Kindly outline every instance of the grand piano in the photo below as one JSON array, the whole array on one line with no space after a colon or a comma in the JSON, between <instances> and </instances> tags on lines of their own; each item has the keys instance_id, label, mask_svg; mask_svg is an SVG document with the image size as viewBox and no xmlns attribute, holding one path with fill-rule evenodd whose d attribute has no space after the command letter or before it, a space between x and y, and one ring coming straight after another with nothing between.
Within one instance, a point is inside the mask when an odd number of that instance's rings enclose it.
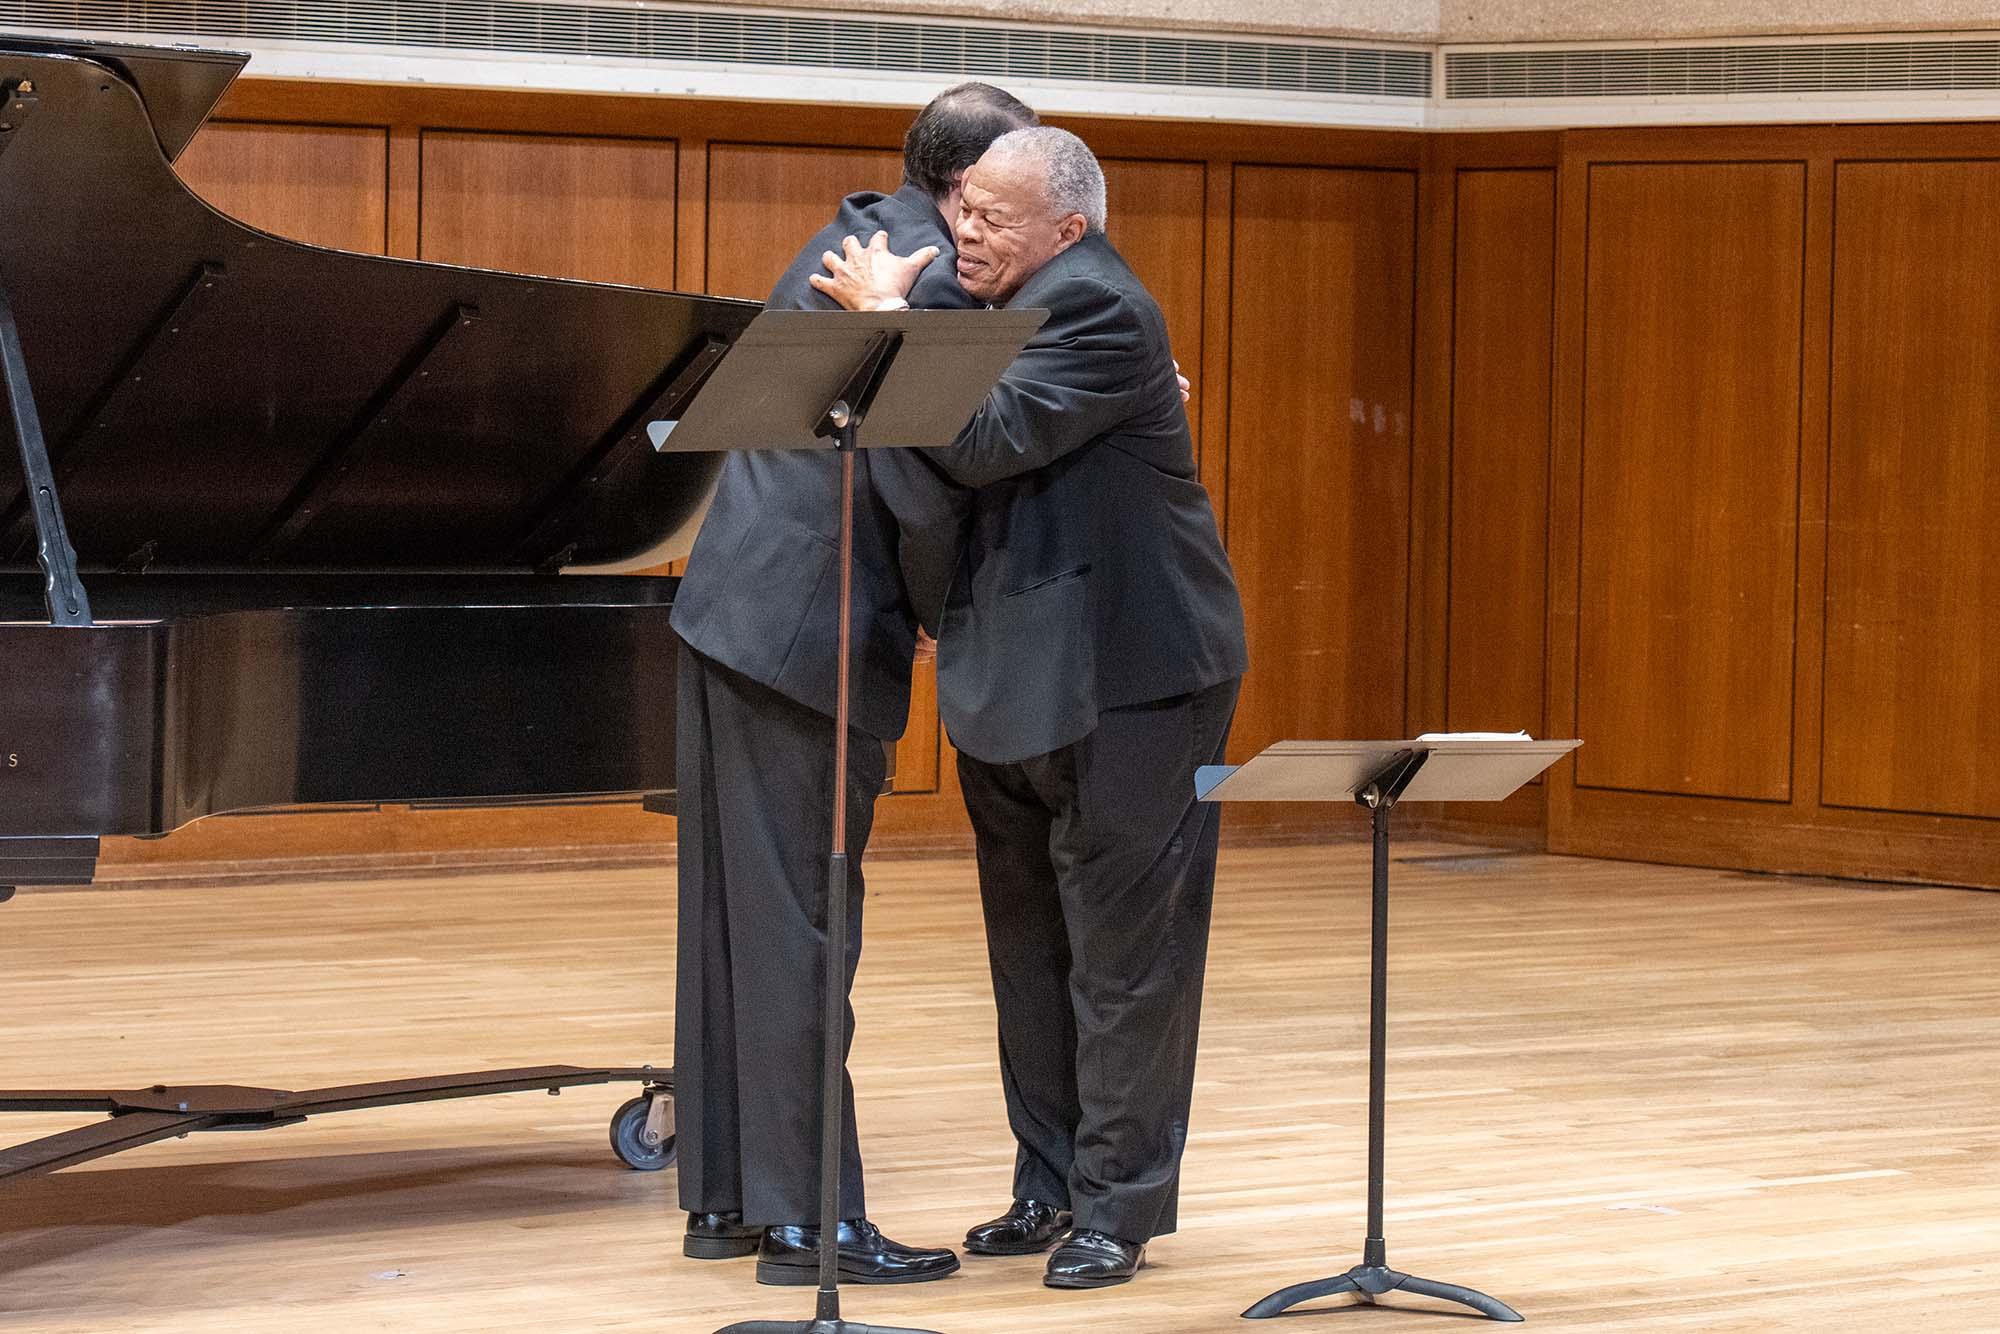
<instances>
[{"instance_id":1,"label":"grand piano","mask_svg":"<svg viewBox=\"0 0 2000 1334\"><path fill-rule=\"evenodd\" d=\"M0 37L0 364L9 414L0 453L0 900L18 887L89 883L102 836L158 836L220 812L333 803L511 803L631 795L658 809L674 787L675 640L668 626L675 580L619 573L655 565L686 549L719 469L717 456L655 453L646 425L678 418L759 307L748 303L336 252L272 236L222 216L184 188L171 166L247 59L234 53ZM671 1158L671 1077L666 1069L546 1066L300 1091L206 1086L0 1092L0 1111L108 1112L107 1120L0 1152L0 1182L192 1131L259 1128L353 1107L633 1079L642 1089L613 1119L613 1144L630 1164L657 1169Z\"/></svg>"}]
</instances>

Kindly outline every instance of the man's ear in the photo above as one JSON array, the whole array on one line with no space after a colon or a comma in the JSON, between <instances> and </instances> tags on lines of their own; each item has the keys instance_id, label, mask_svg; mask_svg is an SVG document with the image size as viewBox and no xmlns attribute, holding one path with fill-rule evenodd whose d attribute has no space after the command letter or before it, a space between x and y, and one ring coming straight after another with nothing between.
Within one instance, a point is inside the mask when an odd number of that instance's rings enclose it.
<instances>
[{"instance_id":1,"label":"man's ear","mask_svg":"<svg viewBox=\"0 0 2000 1334\"><path fill-rule=\"evenodd\" d=\"M949 191L942 197L937 200L938 207L945 220L945 224L948 230L956 225L961 208L964 181L969 169L955 173Z\"/></svg>"},{"instance_id":2,"label":"man's ear","mask_svg":"<svg viewBox=\"0 0 2000 1334\"><path fill-rule=\"evenodd\" d=\"M1080 241L1089 229L1087 221L1082 213L1071 213L1058 222L1057 234L1061 249L1066 249Z\"/></svg>"}]
</instances>

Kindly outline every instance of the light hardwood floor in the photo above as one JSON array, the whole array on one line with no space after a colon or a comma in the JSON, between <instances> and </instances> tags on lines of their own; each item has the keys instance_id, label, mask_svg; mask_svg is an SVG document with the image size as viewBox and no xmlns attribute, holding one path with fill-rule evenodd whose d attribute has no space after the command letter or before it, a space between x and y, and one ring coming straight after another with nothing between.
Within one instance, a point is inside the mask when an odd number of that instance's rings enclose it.
<instances>
[{"instance_id":1,"label":"light hardwood floor","mask_svg":"<svg viewBox=\"0 0 2000 1334\"><path fill-rule=\"evenodd\" d=\"M1393 1266L1499 1295L1542 1330L2000 1330L2000 894L1775 879L1411 844L1394 871L1387 1237ZM585 1089L345 1114L259 1135L202 1135L0 1190L0 1328L8 1331L645 1330L703 1334L735 1319L809 1315L811 1291L756 1287L747 1264L684 1261L671 1174L634 1174L611 1158L604 1124L624 1090ZM294 1086L515 1064L668 1061L674 928L670 871L623 870L199 890L194 887L27 894L0 909L0 1083L50 1087L213 1081ZM1255 1328L1235 1314L1266 1291L1355 1263L1363 1229L1367 850L1352 844L1224 851L1182 1233L1156 1242L1137 1283L1087 1295L1043 1290L1038 1259L972 1261L950 1282L847 1292L848 1317L967 1334L1022 1330L1168 1334ZM875 1218L901 1239L945 1244L1006 1201L1009 1163L970 862L888 861L873 867L855 1068ZM1462 1328L1445 1316L1345 1310L1283 1329ZM0 1120L8 1142L75 1119L15 1115ZM923 1041L889 1041L890 1017L924 1024Z\"/></svg>"}]
</instances>

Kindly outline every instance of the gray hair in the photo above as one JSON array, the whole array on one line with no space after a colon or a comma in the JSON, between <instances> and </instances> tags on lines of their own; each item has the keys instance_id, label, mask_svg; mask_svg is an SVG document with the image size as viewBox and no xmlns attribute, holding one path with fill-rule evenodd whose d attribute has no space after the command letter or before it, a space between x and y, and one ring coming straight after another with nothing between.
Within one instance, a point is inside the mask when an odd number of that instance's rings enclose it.
<instances>
[{"instance_id":1,"label":"gray hair","mask_svg":"<svg viewBox=\"0 0 2000 1334\"><path fill-rule=\"evenodd\" d=\"M1097 159L1084 141L1069 131L1049 126L1035 126L1012 131L996 138L988 151L994 155L1017 156L1041 163L1044 169L1045 192L1056 218L1075 213L1083 215L1089 232L1103 233L1107 215L1105 179Z\"/></svg>"}]
</instances>

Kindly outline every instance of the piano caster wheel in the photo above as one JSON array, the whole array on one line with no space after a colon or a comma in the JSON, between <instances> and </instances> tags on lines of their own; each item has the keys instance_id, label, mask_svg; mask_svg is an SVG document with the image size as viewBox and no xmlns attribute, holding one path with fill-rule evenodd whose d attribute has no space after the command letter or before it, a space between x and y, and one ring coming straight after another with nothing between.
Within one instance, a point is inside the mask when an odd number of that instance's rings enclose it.
<instances>
[{"instance_id":1,"label":"piano caster wheel","mask_svg":"<svg viewBox=\"0 0 2000 1334\"><path fill-rule=\"evenodd\" d=\"M664 1135L655 1132L649 1143L649 1123L652 1119L653 1103L659 1099L670 1099L668 1094L634 1097L618 1108L610 1122L610 1140L615 1153L627 1166L640 1171L660 1171L676 1160L676 1142L670 1114L666 1117Z\"/></svg>"},{"instance_id":2,"label":"piano caster wheel","mask_svg":"<svg viewBox=\"0 0 2000 1334\"><path fill-rule=\"evenodd\" d=\"M0 885L0 903L4 903L13 898L16 892L15 887L11 886Z\"/></svg>"}]
</instances>

